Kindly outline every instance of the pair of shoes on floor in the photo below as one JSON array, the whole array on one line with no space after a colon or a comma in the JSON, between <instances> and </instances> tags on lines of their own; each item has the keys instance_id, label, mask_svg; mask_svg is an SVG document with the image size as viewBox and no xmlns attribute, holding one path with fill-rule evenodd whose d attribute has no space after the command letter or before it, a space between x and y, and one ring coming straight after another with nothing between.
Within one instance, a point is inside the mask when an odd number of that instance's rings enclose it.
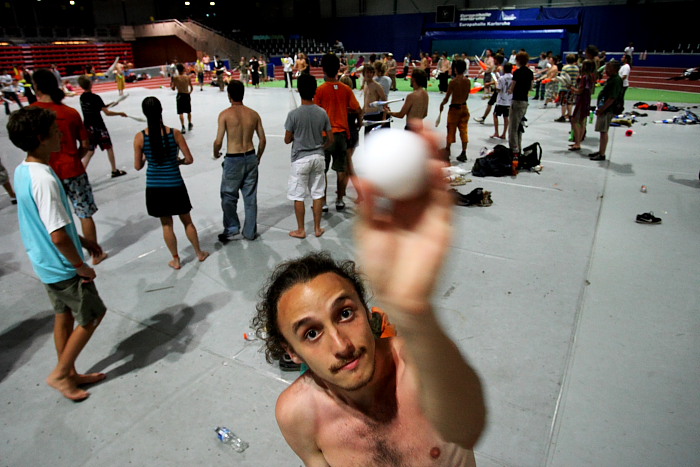
<instances>
[{"instance_id":1,"label":"pair of shoes on floor","mask_svg":"<svg viewBox=\"0 0 700 467\"><path fill-rule=\"evenodd\" d=\"M636 222L642 224L660 224L662 221L662 219L654 216L653 212L650 211L650 212L637 215L636 218Z\"/></svg>"},{"instance_id":2,"label":"pair of shoes on floor","mask_svg":"<svg viewBox=\"0 0 700 467\"><path fill-rule=\"evenodd\" d=\"M606 158L605 154L600 154L599 152L595 152L589 155L589 159L593 161L602 161L606 160Z\"/></svg>"},{"instance_id":3,"label":"pair of shoes on floor","mask_svg":"<svg viewBox=\"0 0 700 467\"><path fill-rule=\"evenodd\" d=\"M223 243L225 243L234 240L238 233L230 234L225 232L218 235L218 240Z\"/></svg>"},{"instance_id":4,"label":"pair of shoes on floor","mask_svg":"<svg viewBox=\"0 0 700 467\"><path fill-rule=\"evenodd\" d=\"M126 175L126 172L118 169L116 170L111 172L111 177L114 178Z\"/></svg>"},{"instance_id":5,"label":"pair of shoes on floor","mask_svg":"<svg viewBox=\"0 0 700 467\"><path fill-rule=\"evenodd\" d=\"M462 152L459 156L457 156L456 160L460 162L467 162L467 158L466 153Z\"/></svg>"},{"instance_id":6,"label":"pair of shoes on floor","mask_svg":"<svg viewBox=\"0 0 700 467\"><path fill-rule=\"evenodd\" d=\"M345 203L341 200L336 200L335 205L337 211L341 211L345 209Z\"/></svg>"},{"instance_id":7,"label":"pair of shoes on floor","mask_svg":"<svg viewBox=\"0 0 700 467\"><path fill-rule=\"evenodd\" d=\"M459 206L469 206L488 207L492 205L493 203L491 196L491 192L480 187L473 189L470 193L465 195L454 189L449 190L454 195L455 204Z\"/></svg>"},{"instance_id":8,"label":"pair of shoes on floor","mask_svg":"<svg viewBox=\"0 0 700 467\"><path fill-rule=\"evenodd\" d=\"M553 121L557 122L567 122L567 120L565 116L561 116Z\"/></svg>"}]
</instances>

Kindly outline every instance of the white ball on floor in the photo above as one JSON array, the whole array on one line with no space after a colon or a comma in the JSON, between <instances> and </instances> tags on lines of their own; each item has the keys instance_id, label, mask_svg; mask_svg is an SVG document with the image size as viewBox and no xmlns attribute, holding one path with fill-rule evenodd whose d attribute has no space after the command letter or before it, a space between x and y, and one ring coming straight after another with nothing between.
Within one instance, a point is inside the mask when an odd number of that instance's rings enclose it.
<instances>
[{"instance_id":1,"label":"white ball on floor","mask_svg":"<svg viewBox=\"0 0 700 467\"><path fill-rule=\"evenodd\" d=\"M411 198L420 194L425 187L427 179L427 163L429 155L429 149L424 139L412 132L398 129L381 129L371 132L366 138L364 144L359 147L353 158L354 167L358 176L373 183L382 194L388 198L398 200Z\"/></svg>"}]
</instances>

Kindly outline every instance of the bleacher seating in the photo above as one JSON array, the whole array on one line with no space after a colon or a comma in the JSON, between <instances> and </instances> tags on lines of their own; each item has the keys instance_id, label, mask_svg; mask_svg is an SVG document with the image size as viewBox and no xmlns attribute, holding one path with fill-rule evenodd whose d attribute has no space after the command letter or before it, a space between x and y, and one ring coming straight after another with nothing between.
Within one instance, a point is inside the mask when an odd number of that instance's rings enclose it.
<instances>
[{"instance_id":1,"label":"bleacher seating","mask_svg":"<svg viewBox=\"0 0 700 467\"><path fill-rule=\"evenodd\" d=\"M86 66L94 66L97 72L105 72L118 56L122 62L133 62L132 44L123 42L87 42L80 44L70 44L40 43L0 46L0 69L12 68L20 65L30 69L46 68L55 63L63 76L82 73Z\"/></svg>"},{"instance_id":2,"label":"bleacher seating","mask_svg":"<svg viewBox=\"0 0 700 467\"><path fill-rule=\"evenodd\" d=\"M233 39L243 45L259 51L268 57L275 56L279 56L288 53L292 55L300 51L310 55L319 55L333 50L333 45L313 38L293 37L287 37L279 35L265 36L246 36L238 35Z\"/></svg>"}]
</instances>

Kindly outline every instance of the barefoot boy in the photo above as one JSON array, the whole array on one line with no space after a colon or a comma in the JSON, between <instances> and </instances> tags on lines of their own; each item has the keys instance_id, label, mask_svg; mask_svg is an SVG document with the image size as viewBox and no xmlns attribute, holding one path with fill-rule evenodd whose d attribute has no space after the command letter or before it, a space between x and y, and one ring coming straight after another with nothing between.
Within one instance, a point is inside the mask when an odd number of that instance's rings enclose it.
<instances>
[{"instance_id":1,"label":"barefoot boy","mask_svg":"<svg viewBox=\"0 0 700 467\"><path fill-rule=\"evenodd\" d=\"M191 112L191 93L193 90L193 86L189 74L186 74L184 66L180 62L176 66L179 75L173 77L171 83L171 90L177 90L176 103L177 112L181 123L181 130L182 134L192 130L193 126ZM184 114L187 114L188 124L187 130L185 127L184 120Z\"/></svg>"},{"instance_id":2,"label":"barefoot boy","mask_svg":"<svg viewBox=\"0 0 700 467\"><path fill-rule=\"evenodd\" d=\"M422 70L416 69L411 77L411 85L413 92L407 96L404 104L399 112L391 112L387 105L385 108L391 117L400 118L406 117L406 121L417 119L422 120L427 116L429 101L429 96L425 89L427 86L427 74ZM409 130L408 122L404 129Z\"/></svg>"},{"instance_id":3,"label":"barefoot boy","mask_svg":"<svg viewBox=\"0 0 700 467\"><path fill-rule=\"evenodd\" d=\"M106 309L94 285L95 271L83 261L82 247L86 248L92 256L100 256L102 252L98 244L78 235L72 215L69 202L59 179L48 164L51 153L57 151L61 144L61 135L54 112L38 107L27 107L12 114L7 125L10 140L18 147L27 152L27 158L15 170L15 184L18 202L18 215L21 235L36 274L44 284L56 314L54 332L55 343L58 355L58 363L47 379L47 383L71 400L78 401L86 399L90 394L79 386L97 382L105 378L103 373L78 374L75 368L75 361L104 316Z\"/></svg>"},{"instance_id":4,"label":"barefoot boy","mask_svg":"<svg viewBox=\"0 0 700 467\"><path fill-rule=\"evenodd\" d=\"M317 86L316 80L311 75L303 74L298 77L298 90L301 97L302 105L288 114L285 124L285 136L284 140L286 144L292 143L292 167L288 187L288 199L293 200L297 224L297 230L291 231L288 235L298 238L305 238L306 234L304 225L305 209L304 199L309 196L312 198L313 206L314 232L318 238L325 232L320 226L325 188L325 159L324 148L328 147L330 139L323 134L330 134L332 130L329 118L325 111L313 102Z\"/></svg>"}]
</instances>

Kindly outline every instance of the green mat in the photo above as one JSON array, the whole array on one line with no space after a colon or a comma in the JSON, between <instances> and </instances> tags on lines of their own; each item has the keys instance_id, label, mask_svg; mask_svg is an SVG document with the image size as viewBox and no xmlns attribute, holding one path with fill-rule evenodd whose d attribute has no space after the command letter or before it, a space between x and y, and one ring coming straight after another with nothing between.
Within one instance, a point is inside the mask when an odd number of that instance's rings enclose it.
<instances>
[{"instance_id":1,"label":"green mat","mask_svg":"<svg viewBox=\"0 0 700 467\"><path fill-rule=\"evenodd\" d=\"M625 101L632 101L636 102L640 101L652 104L658 102L695 104L700 104L700 93L695 93L637 88L630 87L625 96ZM410 81L399 78L397 81L397 87L399 91L411 92ZM261 87L284 87L284 80L278 80L269 82L261 83ZM435 79L431 79L427 90L430 92L438 92L438 81ZM323 82L319 79L319 85ZM479 96L482 94L478 93L475 95Z\"/></svg>"}]
</instances>

